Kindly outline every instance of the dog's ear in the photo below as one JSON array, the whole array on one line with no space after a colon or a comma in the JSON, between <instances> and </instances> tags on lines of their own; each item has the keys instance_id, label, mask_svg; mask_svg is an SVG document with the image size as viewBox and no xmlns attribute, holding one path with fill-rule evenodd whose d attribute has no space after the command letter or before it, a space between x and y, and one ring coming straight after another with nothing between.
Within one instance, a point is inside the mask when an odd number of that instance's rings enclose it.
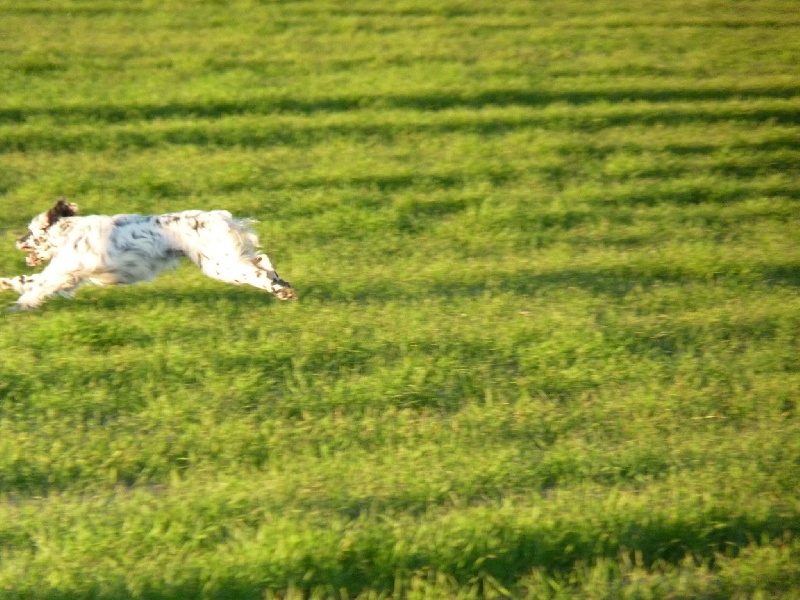
<instances>
[{"instance_id":1,"label":"dog's ear","mask_svg":"<svg viewBox=\"0 0 800 600\"><path fill-rule=\"evenodd\" d=\"M78 206L73 203L67 203L65 198L60 198L53 208L49 210L47 214L49 225L51 225L60 219L60 218L73 216L77 214L78 210Z\"/></svg>"}]
</instances>

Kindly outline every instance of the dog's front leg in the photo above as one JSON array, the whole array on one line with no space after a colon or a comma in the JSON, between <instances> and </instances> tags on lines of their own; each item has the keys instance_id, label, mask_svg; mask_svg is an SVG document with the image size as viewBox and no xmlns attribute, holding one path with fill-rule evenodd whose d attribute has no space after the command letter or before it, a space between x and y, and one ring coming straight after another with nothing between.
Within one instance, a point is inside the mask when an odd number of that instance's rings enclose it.
<instances>
[{"instance_id":1,"label":"dog's front leg","mask_svg":"<svg viewBox=\"0 0 800 600\"><path fill-rule=\"evenodd\" d=\"M69 295L80 283L80 279L74 275L69 273L48 273L47 270L38 275L32 283L23 286L23 290L20 296L16 302L12 307L13 310L28 310L36 308L40 306L48 299L56 294Z\"/></svg>"},{"instance_id":2,"label":"dog's front leg","mask_svg":"<svg viewBox=\"0 0 800 600\"><path fill-rule=\"evenodd\" d=\"M40 277L39 273L33 275L22 275L10 278L0 278L0 290L12 290L21 296L28 291Z\"/></svg>"}]
</instances>

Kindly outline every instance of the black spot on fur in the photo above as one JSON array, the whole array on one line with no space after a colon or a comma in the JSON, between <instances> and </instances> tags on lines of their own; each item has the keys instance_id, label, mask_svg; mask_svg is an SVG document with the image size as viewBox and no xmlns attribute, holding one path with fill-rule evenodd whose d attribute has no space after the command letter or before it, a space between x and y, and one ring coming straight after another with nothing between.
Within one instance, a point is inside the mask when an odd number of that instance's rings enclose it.
<instances>
[{"instance_id":1,"label":"black spot on fur","mask_svg":"<svg viewBox=\"0 0 800 600\"><path fill-rule=\"evenodd\" d=\"M163 226L172 224L179 220L178 216L170 214L166 214L168 215L163 215L156 218L155 221L158 224Z\"/></svg>"}]
</instances>

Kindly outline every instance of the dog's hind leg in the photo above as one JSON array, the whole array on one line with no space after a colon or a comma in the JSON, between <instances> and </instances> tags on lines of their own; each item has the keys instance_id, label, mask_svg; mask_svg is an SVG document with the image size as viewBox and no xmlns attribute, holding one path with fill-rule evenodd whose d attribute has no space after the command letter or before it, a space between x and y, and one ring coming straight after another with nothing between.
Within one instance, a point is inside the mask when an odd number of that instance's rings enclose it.
<instances>
[{"instance_id":1,"label":"dog's hind leg","mask_svg":"<svg viewBox=\"0 0 800 600\"><path fill-rule=\"evenodd\" d=\"M275 271L266 255L260 255L251 259L243 258L232 263L219 263L208 258L203 259L197 263L205 275L218 280L238 285L247 284L269 292L281 300L293 300L297 298L296 292L290 283L280 278Z\"/></svg>"},{"instance_id":2,"label":"dog's hind leg","mask_svg":"<svg viewBox=\"0 0 800 600\"><path fill-rule=\"evenodd\" d=\"M283 286L288 288L292 288L291 284L280 277L274 268L269 258L266 254L258 254L253 260L253 262L256 266L259 269L266 272L269 279L275 284Z\"/></svg>"}]
</instances>

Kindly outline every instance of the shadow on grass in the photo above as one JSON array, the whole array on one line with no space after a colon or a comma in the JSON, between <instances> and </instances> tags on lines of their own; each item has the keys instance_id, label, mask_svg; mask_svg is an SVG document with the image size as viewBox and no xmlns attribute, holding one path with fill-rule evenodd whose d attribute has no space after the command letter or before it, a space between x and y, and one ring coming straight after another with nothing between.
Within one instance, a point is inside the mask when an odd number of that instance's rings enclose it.
<instances>
[{"instance_id":1,"label":"shadow on grass","mask_svg":"<svg viewBox=\"0 0 800 600\"><path fill-rule=\"evenodd\" d=\"M344 283L337 280L309 281L298 287L299 302L310 301L332 304L343 304L400 301L429 298L479 297L492 292L528 295L557 287L577 287L599 294L623 296L634 287L643 283L642 278L630 279L611 273L572 270L541 274L518 274L491 281L459 281L397 282L390 280L374 280L358 285ZM226 317L252 318L254 314L263 314L281 309L281 302L258 290L233 286L185 289L148 288L146 283L133 286L98 292L80 290L75 299L53 299L40 310L83 310L89 308L110 313L116 312L181 309L190 305L205 312L199 319L220 313L220 306L224 304L223 313Z\"/></svg>"},{"instance_id":2,"label":"shadow on grass","mask_svg":"<svg viewBox=\"0 0 800 600\"><path fill-rule=\"evenodd\" d=\"M147 582L143 597L169 599L202 597L208 595L241 598L263 598L267 589L282 593L290 589L294 597L354 597L370 589L377 597L411 587L413 578L426 573L438 573L453 578L454 585L473 586L478 578L491 578L514 591L516 584L534 569L541 569L552 576L566 577L575 570L603 559L637 564L643 569L677 567L688 558L713 570L718 555L734 556L757 540L773 540L800 533L800 518L772 512L756 517L714 508L694 515L669 516L656 510L645 514L603 514L593 524L544 520L535 524L523 524L500 517L491 519L492 527L476 527L486 535L453 539L453 532L442 531L443 543L412 541L402 528L393 530L390 524L356 528L348 534L347 552L325 547L305 547L294 555L271 553L267 544L260 555L251 555L234 570L188 569L179 580L155 577ZM86 578L80 588L87 597L129 597L131 576L118 575L101 582ZM55 586L37 597L47 600L59 600L76 597ZM621 573L601 582L603 591L623 585ZM473 587L474 597L500 597L489 588L485 593ZM268 569L269 579L264 579L264 569ZM411 543L414 551L404 550Z\"/></svg>"},{"instance_id":3,"label":"shadow on grass","mask_svg":"<svg viewBox=\"0 0 800 600\"><path fill-rule=\"evenodd\" d=\"M19 108L7 108L0 110L0 123L19 123L35 117L46 116L58 119L98 121L110 123L138 120L193 118L218 118L234 115L280 113L311 114L319 112L346 112L372 107L376 108L424 111L437 111L462 108L471 109L514 106L541 107L556 103L583 105L601 102L612 103L643 101L651 102L712 101L759 99L785 99L800 95L800 85L773 85L744 87L725 86L700 88L621 88L610 90L589 90L555 91L531 89L490 89L475 93L440 93L361 95L311 98L305 97L279 97L230 101L175 102L163 104L135 104L124 106L108 104ZM790 110L783 115L796 121L799 110ZM770 116L780 119L781 111L767 111ZM744 116L753 115L753 111L748 111Z\"/></svg>"},{"instance_id":4,"label":"shadow on grass","mask_svg":"<svg viewBox=\"0 0 800 600\"><path fill-rule=\"evenodd\" d=\"M644 184L636 188L615 191L609 196L589 199L600 204L619 206L653 206L661 204L672 204L682 206L705 204L714 204L719 205L730 204L761 196L781 197L796 200L800 199L800 188L792 183L782 183L767 185L754 189L743 186L718 186L702 183L688 183L683 185L680 180L673 185L648 187ZM746 167L738 170L738 174L743 177L751 170ZM729 176L738 169L732 168L727 171Z\"/></svg>"},{"instance_id":5,"label":"shadow on grass","mask_svg":"<svg viewBox=\"0 0 800 600\"><path fill-rule=\"evenodd\" d=\"M74 298L52 298L36 311L20 313L14 317L27 318L45 312L74 312L79 314L89 309L99 313L107 313L109 319L113 319L114 314L157 312L159 321L169 324L169 320L163 321L165 311L178 311L188 308L195 310L199 325L214 314L252 318L260 314L264 317L268 311L282 303L265 292L242 287L202 287L180 288L180 277L175 277L174 287L144 283L125 286L117 286L100 289L90 286L78 290ZM99 348L114 345L117 336L99 335L95 345ZM112 331L116 331L116 327L103 327ZM14 295L5 295L10 302Z\"/></svg>"},{"instance_id":6,"label":"shadow on grass","mask_svg":"<svg viewBox=\"0 0 800 600\"><path fill-rule=\"evenodd\" d=\"M588 269L568 268L539 273L520 271L509 274L487 274L485 278L417 281L384 279L367 281L357 284L342 279L296 281L300 303L307 301L335 304L411 301L424 298L449 299L511 293L528 297L560 289L576 288L594 295L622 298L636 288L662 284L709 283L727 280L747 284L763 284L800 287L800 264L762 265L747 276L710 271L706 273L686 271L679 266L666 264L662 266L622 266ZM115 312L136 309L148 310L193 307L208 311L199 320L215 313L230 317L250 318L281 310L284 303L261 291L244 286L228 286L210 283L208 287L180 288L177 281L175 287L151 287L145 284L109 289L93 294L85 290L79 291L76 299L52 299L43 310L83 310L89 306L101 311Z\"/></svg>"},{"instance_id":7,"label":"shadow on grass","mask_svg":"<svg viewBox=\"0 0 800 600\"><path fill-rule=\"evenodd\" d=\"M520 272L504 275L487 275L486 279L444 281L438 280L419 282L394 282L390 280L374 281L358 286L344 286L338 281L324 281L308 282L304 296L308 299L329 303L378 302L427 298L450 299L468 297L479 297L510 293L525 296L533 296L558 290L576 288L594 295L622 298L637 288L666 284L711 283L722 281L735 281L743 285L760 283L795 287L800 286L800 266L794 265L761 267L757 272L745 277L736 274L691 272L682 270L679 266L665 265L661 267L622 267L587 269L564 269L542 273Z\"/></svg>"},{"instance_id":8,"label":"shadow on grass","mask_svg":"<svg viewBox=\"0 0 800 600\"><path fill-rule=\"evenodd\" d=\"M778 265L765 267L762 271L765 281L771 284L796 287L800 288L800 264L787 264L785 265Z\"/></svg>"},{"instance_id":9,"label":"shadow on grass","mask_svg":"<svg viewBox=\"0 0 800 600\"><path fill-rule=\"evenodd\" d=\"M598 131L612 127L635 125L664 125L673 126L700 123L710 124L733 121L744 123L784 125L800 125L800 107L749 110L705 108L677 109L660 106L650 111L622 110L598 114L582 113L539 114L525 117L495 115L463 120L436 120L424 123L400 122L394 123L310 124L240 129L178 124L168 129L156 131L111 130L75 131L70 129L38 131L8 131L0 142L0 153L46 150L76 151L83 150L102 151L127 148L146 149L166 144L215 147L260 148L279 145L308 146L333 138L381 140L392 143L399 134L468 132L484 136L501 135L507 132L531 128L544 128L557 130L578 128L587 132ZM780 147L791 148L791 143Z\"/></svg>"},{"instance_id":10,"label":"shadow on grass","mask_svg":"<svg viewBox=\"0 0 800 600\"><path fill-rule=\"evenodd\" d=\"M123 128L96 128L90 131L71 128L6 132L0 142L0 153L46 150L76 151L85 150L103 151L128 148L147 149L166 144L217 147L258 148L280 145L307 146L334 138L382 140L390 143L400 134L468 132L484 136L501 135L507 132L530 128L565 129L580 129L587 132L600 131L610 127L663 125L674 126L700 123L709 124L733 121L743 123L782 125L800 125L800 107L678 106L655 104L648 107L622 105L611 110L559 111L519 115L478 115L468 118L454 118L430 119L425 122L404 121L347 123L343 124L314 122L287 124L266 124L262 127L250 127L233 124L177 123L151 130ZM169 110L163 116L157 111L121 110L128 117L115 117L117 108L99 109L97 115L88 106L85 115L67 113L61 117L70 122L114 123L129 120L180 118L220 118L229 114L224 107L193 113L169 115ZM21 123L37 115L37 109L0 109L0 123ZM454 102L451 107L481 108L480 104ZM260 111L241 110L241 114L267 114L272 111L265 109ZM238 114L236 107L231 107L231 113ZM443 101L442 111L449 104ZM792 148L791 144L779 147ZM39 113L50 114L43 109Z\"/></svg>"}]
</instances>

